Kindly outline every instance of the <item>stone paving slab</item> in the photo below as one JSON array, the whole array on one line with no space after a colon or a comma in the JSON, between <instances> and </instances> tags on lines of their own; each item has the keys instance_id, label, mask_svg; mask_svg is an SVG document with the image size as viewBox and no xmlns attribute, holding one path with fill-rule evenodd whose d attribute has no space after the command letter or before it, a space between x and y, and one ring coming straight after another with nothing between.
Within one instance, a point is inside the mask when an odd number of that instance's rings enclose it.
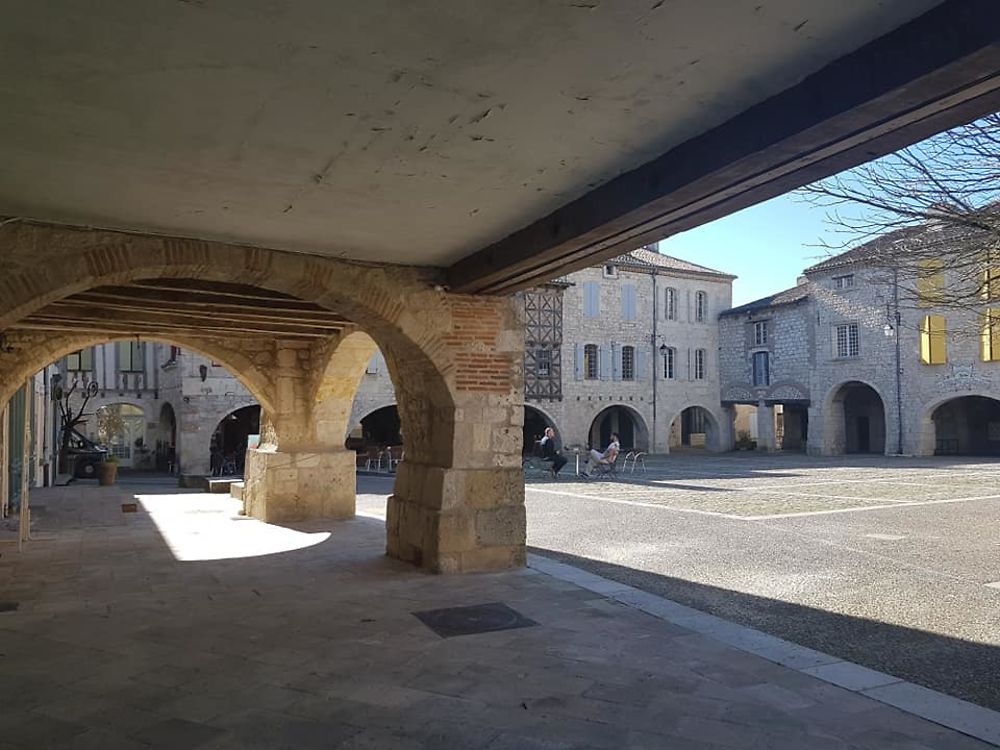
<instances>
[{"instance_id":1,"label":"stone paving slab","mask_svg":"<svg viewBox=\"0 0 1000 750\"><path fill-rule=\"evenodd\" d=\"M17 611L0 614L0 694L13 720L0 722L0 747L367 748L556 748L717 750L721 748L980 749L988 745L864 695L720 641L727 623L710 621L715 634L697 632L695 611L665 602L659 608L678 622L649 616L657 603L613 582L573 569L567 581L533 570L440 578L384 558L384 524L374 519L275 527L239 518L229 498L206 495L162 495L140 497L140 512L122 517L114 513L128 493L121 488L79 491L71 488L35 493L46 502L51 540L0 558L0 598L20 601ZM539 625L521 629L441 639L414 616L412 612L500 601ZM63 519L58 511L62 501L74 508Z\"/></svg>"}]
</instances>

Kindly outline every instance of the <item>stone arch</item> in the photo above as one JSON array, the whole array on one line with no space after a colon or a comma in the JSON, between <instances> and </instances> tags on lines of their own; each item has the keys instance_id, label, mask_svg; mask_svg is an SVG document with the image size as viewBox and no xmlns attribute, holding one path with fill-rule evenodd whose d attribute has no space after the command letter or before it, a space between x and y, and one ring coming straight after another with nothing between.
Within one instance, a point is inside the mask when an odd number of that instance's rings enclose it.
<instances>
[{"instance_id":1,"label":"stone arch","mask_svg":"<svg viewBox=\"0 0 1000 750\"><path fill-rule=\"evenodd\" d=\"M531 452L538 437L535 433L550 427L554 429L560 441L558 444L562 444L558 426L550 414L536 404L524 404L524 422L522 432L523 437L522 452L526 454Z\"/></svg>"},{"instance_id":2,"label":"stone arch","mask_svg":"<svg viewBox=\"0 0 1000 750\"><path fill-rule=\"evenodd\" d=\"M260 418L262 410L258 404L250 403L228 409L215 423L210 438L211 474L223 476L242 475L244 470L248 436L260 433ZM235 468L227 466L230 461L235 464Z\"/></svg>"},{"instance_id":3,"label":"stone arch","mask_svg":"<svg viewBox=\"0 0 1000 750\"><path fill-rule=\"evenodd\" d=\"M1000 399L997 394L977 390L966 392L949 394L938 397L925 408L920 419L917 453L922 456L945 455L1000 455L1000 440L990 440L990 423L1000 423Z\"/></svg>"},{"instance_id":4,"label":"stone arch","mask_svg":"<svg viewBox=\"0 0 1000 750\"><path fill-rule=\"evenodd\" d=\"M155 455L155 464L158 471L166 471L172 473L176 465L177 427L177 415L173 405L168 400L161 405L157 421L157 432L154 445Z\"/></svg>"},{"instance_id":5,"label":"stone arch","mask_svg":"<svg viewBox=\"0 0 1000 750\"><path fill-rule=\"evenodd\" d=\"M635 408L624 403L613 403L605 406L595 415L591 422L588 432L588 437L591 447L603 450L606 445L611 431L619 432L621 440L622 451L635 450L649 451L649 430L643 417ZM624 414L630 422L623 424L621 419ZM629 431L631 431L631 440L629 440Z\"/></svg>"},{"instance_id":6,"label":"stone arch","mask_svg":"<svg viewBox=\"0 0 1000 750\"><path fill-rule=\"evenodd\" d=\"M885 454L888 443L888 424L889 416L884 395L878 387L866 380L854 378L833 385L824 399L821 453L825 455L839 455L849 453L866 453Z\"/></svg>"},{"instance_id":7,"label":"stone arch","mask_svg":"<svg viewBox=\"0 0 1000 750\"><path fill-rule=\"evenodd\" d=\"M724 425L731 423L731 419L723 420L717 412L703 402L687 403L681 408L676 410L667 423L667 447L679 445L682 438L682 429L685 413L691 413L690 410L699 410L704 414L705 429L704 446L699 446L710 452L721 452L728 449L727 440L727 434L724 429Z\"/></svg>"},{"instance_id":8,"label":"stone arch","mask_svg":"<svg viewBox=\"0 0 1000 750\"><path fill-rule=\"evenodd\" d=\"M138 280L163 278L239 284L279 292L333 311L362 329L383 351L394 383L409 445L387 511L387 549L390 555L440 571L492 569L523 565L525 559L523 491L520 455L523 391L523 329L517 304L510 298L451 294L443 290L441 271L364 263L215 242L18 222L0 226L0 246L7 271L0 281L0 332L51 302L96 286L125 285ZM347 455L343 448L344 424L337 449L317 443L317 435L331 435L340 414L330 416L319 432L300 417L315 403L324 378L309 386L302 374L326 369L318 346L274 340L264 370L268 386L261 393L246 384L265 410L262 439L271 443L257 451L261 476L303 477L302 483L274 482L269 489L284 491L289 502L274 516L262 509L264 520L286 520L329 515L323 502L309 508L308 499L316 488L331 484L330 470L341 466ZM243 497L253 500L256 492L249 476ZM251 363L269 354L263 350L247 354ZM227 364L236 373L246 370Z\"/></svg>"}]
</instances>

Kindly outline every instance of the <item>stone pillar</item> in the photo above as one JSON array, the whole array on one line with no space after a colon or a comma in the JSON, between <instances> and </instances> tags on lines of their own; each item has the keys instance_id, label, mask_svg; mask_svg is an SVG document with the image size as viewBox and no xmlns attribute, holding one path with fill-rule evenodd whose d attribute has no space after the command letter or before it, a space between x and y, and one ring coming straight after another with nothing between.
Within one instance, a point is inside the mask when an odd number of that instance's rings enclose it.
<instances>
[{"instance_id":1,"label":"stone pillar","mask_svg":"<svg viewBox=\"0 0 1000 750\"><path fill-rule=\"evenodd\" d=\"M243 496L245 513L268 523L300 521L319 518L334 519L352 518L355 514L356 497L355 480L355 454L351 451L280 451L273 446L248 451Z\"/></svg>"},{"instance_id":2,"label":"stone pillar","mask_svg":"<svg viewBox=\"0 0 1000 750\"><path fill-rule=\"evenodd\" d=\"M757 450L772 451L776 450L775 417L773 406L768 406L765 402L759 401L757 407Z\"/></svg>"}]
</instances>

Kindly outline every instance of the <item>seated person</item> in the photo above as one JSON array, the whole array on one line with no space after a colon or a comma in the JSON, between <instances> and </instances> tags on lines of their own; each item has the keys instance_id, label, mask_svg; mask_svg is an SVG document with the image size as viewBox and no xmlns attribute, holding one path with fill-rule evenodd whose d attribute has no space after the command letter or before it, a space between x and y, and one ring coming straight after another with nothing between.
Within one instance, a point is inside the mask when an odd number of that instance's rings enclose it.
<instances>
[{"instance_id":1,"label":"seated person","mask_svg":"<svg viewBox=\"0 0 1000 750\"><path fill-rule=\"evenodd\" d=\"M539 442L540 454L543 460L553 462L551 473L553 478L557 477L559 470L567 463L567 459L556 449L556 442L554 429L548 426L541 441Z\"/></svg>"},{"instance_id":2,"label":"seated person","mask_svg":"<svg viewBox=\"0 0 1000 750\"><path fill-rule=\"evenodd\" d=\"M589 467L591 463L598 463L611 465L615 461L620 450L619 435L615 432L611 432L610 441L604 452L597 451L596 449L591 449L589 456L581 473L582 476L589 476Z\"/></svg>"}]
</instances>

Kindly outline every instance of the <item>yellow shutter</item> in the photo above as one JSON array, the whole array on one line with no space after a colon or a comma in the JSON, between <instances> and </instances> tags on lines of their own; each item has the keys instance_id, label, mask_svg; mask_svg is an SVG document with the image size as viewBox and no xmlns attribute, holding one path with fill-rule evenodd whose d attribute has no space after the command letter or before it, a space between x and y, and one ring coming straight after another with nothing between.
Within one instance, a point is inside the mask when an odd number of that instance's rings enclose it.
<instances>
[{"instance_id":1,"label":"yellow shutter","mask_svg":"<svg viewBox=\"0 0 1000 750\"><path fill-rule=\"evenodd\" d=\"M943 296L944 284L943 262L939 260L924 260L919 262L919 272L917 280L917 289L920 305L929 306L940 302Z\"/></svg>"},{"instance_id":2,"label":"yellow shutter","mask_svg":"<svg viewBox=\"0 0 1000 750\"><path fill-rule=\"evenodd\" d=\"M920 325L920 360L925 364L945 364L947 360L946 322L944 317L939 315L930 315L923 318Z\"/></svg>"},{"instance_id":3,"label":"yellow shutter","mask_svg":"<svg viewBox=\"0 0 1000 750\"><path fill-rule=\"evenodd\" d=\"M995 361L1000 360L1000 310L991 307L984 314L981 348L981 357L983 361Z\"/></svg>"}]
</instances>

